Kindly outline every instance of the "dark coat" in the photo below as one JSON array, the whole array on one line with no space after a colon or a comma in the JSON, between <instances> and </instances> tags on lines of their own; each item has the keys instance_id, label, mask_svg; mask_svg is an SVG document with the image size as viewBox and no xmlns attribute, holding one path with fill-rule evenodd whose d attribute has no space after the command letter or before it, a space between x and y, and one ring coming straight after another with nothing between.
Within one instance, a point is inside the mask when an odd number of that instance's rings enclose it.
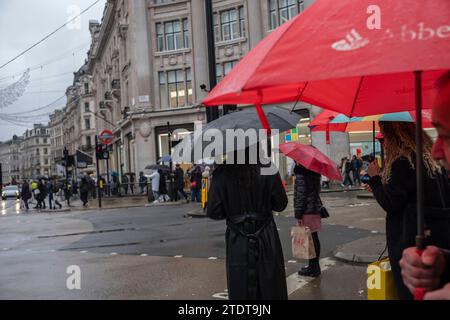
<instances>
[{"instance_id":1,"label":"dark coat","mask_svg":"<svg viewBox=\"0 0 450 320\"><path fill-rule=\"evenodd\" d=\"M195 182L195 187L193 187L191 188L197 190L201 189L202 177L202 175L201 170L196 168L191 174L191 178L190 181L191 183Z\"/></svg>"},{"instance_id":2,"label":"dark coat","mask_svg":"<svg viewBox=\"0 0 450 320\"><path fill-rule=\"evenodd\" d=\"M296 178L294 188L294 211L296 219L302 219L304 214L320 214L320 210L322 206L322 203L320 198L321 182L321 175L312 171L308 170L301 166L295 166L294 171Z\"/></svg>"},{"instance_id":3,"label":"dark coat","mask_svg":"<svg viewBox=\"0 0 450 320\"><path fill-rule=\"evenodd\" d=\"M252 173L252 183L248 185L241 184L239 177L236 173L236 166L231 165L218 167L214 172L211 182L207 210L208 218L217 219L227 219L226 244L226 260L229 300L258 299L268 300L277 299L287 299L287 292L284 262L281 244L272 211L281 211L286 208L288 200L279 174L270 176L261 175L259 166L247 166Z\"/></svg>"},{"instance_id":4,"label":"dark coat","mask_svg":"<svg viewBox=\"0 0 450 320\"><path fill-rule=\"evenodd\" d=\"M82 178L84 179L81 179L80 186L80 193L83 194L88 193L90 189L90 185L87 179L86 178Z\"/></svg>"},{"instance_id":5,"label":"dark coat","mask_svg":"<svg viewBox=\"0 0 450 320\"><path fill-rule=\"evenodd\" d=\"M23 183L22 185L21 192L21 196L23 200L27 200L31 198L32 194L31 196L30 188L28 183Z\"/></svg>"},{"instance_id":6,"label":"dark coat","mask_svg":"<svg viewBox=\"0 0 450 320\"><path fill-rule=\"evenodd\" d=\"M184 188L184 173L182 169L180 168L176 168L174 172L174 178L175 176L174 183L174 187L179 190Z\"/></svg>"},{"instance_id":7,"label":"dark coat","mask_svg":"<svg viewBox=\"0 0 450 320\"><path fill-rule=\"evenodd\" d=\"M166 177L162 170L159 170L160 177L159 184L159 191L160 195L164 195L168 194L167 186L166 181Z\"/></svg>"},{"instance_id":8,"label":"dark coat","mask_svg":"<svg viewBox=\"0 0 450 320\"><path fill-rule=\"evenodd\" d=\"M377 201L386 212L386 232L388 251L398 295L402 299L412 299L412 295L403 283L399 264L404 248L415 246L415 237L417 226L417 222L415 214L416 208L416 172L407 159L401 158L392 163L392 174L388 184L383 184L380 176L375 176L370 179L369 184ZM427 218L427 211L431 211L431 208L442 207L441 197L438 190L442 189L443 199L447 199L447 206L450 206L450 189L448 178L443 174L436 177L432 178L427 175L424 176L424 197L425 215ZM434 237L434 241L439 240ZM440 242L440 245L446 245Z\"/></svg>"}]
</instances>

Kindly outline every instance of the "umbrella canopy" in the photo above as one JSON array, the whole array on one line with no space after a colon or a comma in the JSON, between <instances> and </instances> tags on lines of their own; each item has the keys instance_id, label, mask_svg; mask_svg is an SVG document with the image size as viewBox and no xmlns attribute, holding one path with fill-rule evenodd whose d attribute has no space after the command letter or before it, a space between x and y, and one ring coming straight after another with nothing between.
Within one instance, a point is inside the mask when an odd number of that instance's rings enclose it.
<instances>
[{"instance_id":1,"label":"umbrella canopy","mask_svg":"<svg viewBox=\"0 0 450 320\"><path fill-rule=\"evenodd\" d=\"M149 165L144 168L147 170L158 170L160 169L164 171L170 171L170 168L168 166L164 165L156 164L152 164L154 165Z\"/></svg>"},{"instance_id":2,"label":"umbrella canopy","mask_svg":"<svg viewBox=\"0 0 450 320\"><path fill-rule=\"evenodd\" d=\"M372 131L373 127L372 122L376 121L376 131L379 131L378 121L385 121L416 122L416 112L413 111L407 112L389 113L362 117L348 117L343 114L328 110L324 110L311 122L309 126L312 131L327 131L325 130L343 132L366 131ZM432 128L433 126L431 120L431 110L423 110L422 115L422 124L424 128Z\"/></svg>"},{"instance_id":3,"label":"umbrella canopy","mask_svg":"<svg viewBox=\"0 0 450 320\"><path fill-rule=\"evenodd\" d=\"M310 122L309 127L313 132L321 131L340 132L370 131L374 130L372 123L368 122L341 123L332 123L333 119L341 113L325 109ZM379 131L379 127L376 123L376 130Z\"/></svg>"},{"instance_id":4,"label":"umbrella canopy","mask_svg":"<svg viewBox=\"0 0 450 320\"><path fill-rule=\"evenodd\" d=\"M294 142L288 142L290 143L280 144L280 151L287 156L291 158L306 168L327 177L332 180L342 181L342 176L336 164L329 158L320 151L312 146L304 145Z\"/></svg>"},{"instance_id":5,"label":"umbrella canopy","mask_svg":"<svg viewBox=\"0 0 450 320\"><path fill-rule=\"evenodd\" d=\"M166 154L168 155L163 155L158 161L158 163L168 163L172 161L172 159L171 155Z\"/></svg>"},{"instance_id":6,"label":"umbrella canopy","mask_svg":"<svg viewBox=\"0 0 450 320\"><path fill-rule=\"evenodd\" d=\"M447 0L422 1L410 0L399 1L379 0L376 4L381 10L382 28L371 30L367 27L370 19L367 9L374 2L370 0L342 0L331 3L325 0L318 0L302 13L272 32L241 60L239 64L213 89L203 102L206 105L233 104L267 104L294 101L298 99L351 116L359 116L412 110L415 102L415 77L413 71L422 70L422 100L424 109L432 107L434 80L450 67L450 44L447 31L450 6Z\"/></svg>"},{"instance_id":7,"label":"umbrella canopy","mask_svg":"<svg viewBox=\"0 0 450 320\"><path fill-rule=\"evenodd\" d=\"M416 122L416 112L411 111L409 112L405 112L389 113L369 116L361 117L348 117L342 114L337 115L330 123L334 124L341 123L369 122L379 121L404 122ZM422 110L422 127L427 128L432 128L433 126L431 120L431 110Z\"/></svg>"},{"instance_id":8,"label":"umbrella canopy","mask_svg":"<svg viewBox=\"0 0 450 320\"><path fill-rule=\"evenodd\" d=\"M211 122L203 126L201 134L195 135L194 133L184 138L173 150L172 157L175 162L198 162L203 159L209 157L216 158L224 154L228 151L235 151L233 150L224 150L227 144L226 139L227 129L236 130L241 129L244 131L251 129L261 130L263 126L257 113L252 107L247 109L229 114ZM275 106L271 106L264 109L264 113L267 118L269 124L272 129L277 129L281 132L291 129L297 126L302 116L285 108ZM221 131L223 140L222 139L223 150L215 150L214 154L203 154L203 150L216 141L204 141L203 136L208 132L214 132L211 130ZM245 138L245 143L244 148L249 146L252 142ZM202 154L197 155L194 151L198 148L202 150ZM239 151L241 147L233 143L234 147Z\"/></svg>"}]
</instances>

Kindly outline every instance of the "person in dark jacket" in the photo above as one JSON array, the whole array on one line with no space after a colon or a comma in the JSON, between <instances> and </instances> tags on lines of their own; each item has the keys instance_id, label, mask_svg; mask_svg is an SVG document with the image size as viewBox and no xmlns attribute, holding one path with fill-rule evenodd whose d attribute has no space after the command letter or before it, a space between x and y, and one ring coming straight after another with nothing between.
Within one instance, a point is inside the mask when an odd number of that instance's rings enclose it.
<instances>
[{"instance_id":1,"label":"person in dark jacket","mask_svg":"<svg viewBox=\"0 0 450 320\"><path fill-rule=\"evenodd\" d=\"M174 183L174 189L175 187L174 193L175 201L177 201L183 197L185 198L186 202L189 202L188 197L184 190L184 174L183 170L180 165L181 164L176 164L176 168L174 172L174 178L175 176Z\"/></svg>"},{"instance_id":2,"label":"person in dark jacket","mask_svg":"<svg viewBox=\"0 0 450 320\"><path fill-rule=\"evenodd\" d=\"M200 203L201 201L201 190L202 176L202 172L201 168L198 164L197 166L195 166L191 173L190 178L191 186L192 202L196 202Z\"/></svg>"},{"instance_id":3,"label":"person in dark jacket","mask_svg":"<svg viewBox=\"0 0 450 320\"><path fill-rule=\"evenodd\" d=\"M276 224L273 218L272 210L280 212L286 208L288 201L279 173L272 175L261 175L261 165L257 164L227 164L216 167L211 182L207 210L208 217L217 220L226 219L227 225L226 236L226 265L229 300L287 300L287 288L283 253Z\"/></svg>"},{"instance_id":4,"label":"person in dark jacket","mask_svg":"<svg viewBox=\"0 0 450 320\"><path fill-rule=\"evenodd\" d=\"M47 186L47 189L49 205L50 210L53 209L53 191L54 187L52 179L49 179L46 188Z\"/></svg>"},{"instance_id":5,"label":"person in dark jacket","mask_svg":"<svg viewBox=\"0 0 450 320\"><path fill-rule=\"evenodd\" d=\"M80 199L83 203L83 206L86 207L88 203L88 198L90 187L88 180L86 176L83 176L81 179L79 191L80 191Z\"/></svg>"},{"instance_id":6,"label":"person in dark jacket","mask_svg":"<svg viewBox=\"0 0 450 320\"><path fill-rule=\"evenodd\" d=\"M147 186L147 179L142 171L139 174L139 186L142 194L144 194Z\"/></svg>"},{"instance_id":7,"label":"person in dark jacket","mask_svg":"<svg viewBox=\"0 0 450 320\"><path fill-rule=\"evenodd\" d=\"M320 196L321 184L320 186L321 175L317 173L307 169L299 164L295 164L294 173L296 177L294 187L294 211L295 217L298 221L298 225L308 227L311 231L317 258L310 259L308 265L300 270L298 274L302 276L318 277L321 273L319 262L320 252L320 243L318 233L321 229L321 216L320 212L322 207Z\"/></svg>"},{"instance_id":8,"label":"person in dark jacket","mask_svg":"<svg viewBox=\"0 0 450 320\"><path fill-rule=\"evenodd\" d=\"M347 157L346 157L342 159L342 171L344 178L344 180L342 186L345 187L349 186L351 188L353 185L353 181L350 174L352 172L352 168L351 163Z\"/></svg>"},{"instance_id":9,"label":"person in dark jacket","mask_svg":"<svg viewBox=\"0 0 450 320\"><path fill-rule=\"evenodd\" d=\"M27 180L23 180L21 191L21 197L25 207L26 211L30 210L29 209L28 201L32 196L31 191L30 193L30 188L29 184Z\"/></svg>"},{"instance_id":10,"label":"person in dark jacket","mask_svg":"<svg viewBox=\"0 0 450 320\"><path fill-rule=\"evenodd\" d=\"M134 194L134 187L135 179L135 175L134 173L130 173L130 176L129 181L131 194Z\"/></svg>"},{"instance_id":11,"label":"person in dark jacket","mask_svg":"<svg viewBox=\"0 0 450 320\"><path fill-rule=\"evenodd\" d=\"M414 246L417 227L417 220L416 216L417 204L415 158L415 123L397 122L380 122L380 128L384 137L385 159L383 171L381 172L376 161L372 162L367 170L370 177L369 185L377 201L386 212L386 232L388 252L398 296L402 299L412 299L412 295L403 282L399 263L403 250L410 246ZM442 170L431 155L432 139L423 131L424 187L424 207L436 208L442 206L442 198L450 198L450 192L445 182L446 178ZM448 247L448 233L440 237L438 231L431 229L431 236L427 240L427 245L439 244ZM429 223L433 223L428 218L425 209L425 220Z\"/></svg>"},{"instance_id":12,"label":"person in dark jacket","mask_svg":"<svg viewBox=\"0 0 450 320\"><path fill-rule=\"evenodd\" d=\"M159 184L159 191L160 199L164 202L170 201L170 198L168 194L167 185L166 175L163 171L162 169L158 169L159 177L160 175Z\"/></svg>"},{"instance_id":13,"label":"person in dark jacket","mask_svg":"<svg viewBox=\"0 0 450 320\"><path fill-rule=\"evenodd\" d=\"M124 194L127 195L128 195L129 180L127 176L125 175L123 175L122 178L122 187L124 191Z\"/></svg>"},{"instance_id":14,"label":"person in dark jacket","mask_svg":"<svg viewBox=\"0 0 450 320\"><path fill-rule=\"evenodd\" d=\"M362 166L362 162L361 159L357 158L357 156L355 155L353 155L351 163L352 174L355 185L358 183L360 185L361 185L360 172Z\"/></svg>"},{"instance_id":15,"label":"person in dark jacket","mask_svg":"<svg viewBox=\"0 0 450 320\"><path fill-rule=\"evenodd\" d=\"M35 208L40 209L44 209L46 208L45 199L47 195L47 189L44 183L44 181L42 178L40 181L39 179L38 186L39 193L37 196L37 204Z\"/></svg>"},{"instance_id":16,"label":"person in dark jacket","mask_svg":"<svg viewBox=\"0 0 450 320\"><path fill-rule=\"evenodd\" d=\"M70 181L69 180L65 180L64 185L64 197L67 203L67 206L70 207L70 199L72 195L72 185Z\"/></svg>"}]
</instances>

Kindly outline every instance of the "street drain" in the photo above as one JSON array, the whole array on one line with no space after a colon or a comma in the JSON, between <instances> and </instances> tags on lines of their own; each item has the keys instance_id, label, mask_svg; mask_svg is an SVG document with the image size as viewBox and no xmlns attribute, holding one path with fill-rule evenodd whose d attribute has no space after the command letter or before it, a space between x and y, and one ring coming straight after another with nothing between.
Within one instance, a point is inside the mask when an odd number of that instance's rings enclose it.
<instances>
[{"instance_id":1,"label":"street drain","mask_svg":"<svg viewBox=\"0 0 450 320\"><path fill-rule=\"evenodd\" d=\"M85 235L94 234L105 233L116 232L129 231L133 231L137 229L133 228L122 228L120 229L98 230L86 232L72 233L68 234L52 235L39 236L36 238L41 239L48 238L65 237L70 236Z\"/></svg>"}]
</instances>

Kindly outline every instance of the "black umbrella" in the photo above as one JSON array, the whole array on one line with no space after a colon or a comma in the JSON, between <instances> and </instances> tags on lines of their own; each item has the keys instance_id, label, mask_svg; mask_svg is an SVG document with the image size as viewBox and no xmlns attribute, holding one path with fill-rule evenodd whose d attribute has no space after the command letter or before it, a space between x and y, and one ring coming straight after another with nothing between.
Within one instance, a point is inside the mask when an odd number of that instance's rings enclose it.
<instances>
[{"instance_id":1,"label":"black umbrella","mask_svg":"<svg viewBox=\"0 0 450 320\"><path fill-rule=\"evenodd\" d=\"M225 136L228 129L235 130L241 129L244 131L251 129L264 129L256 111L252 108L248 108L242 111L238 111L219 118L203 126L201 134L196 135L193 133L182 140L174 149L172 153L172 157L175 162L197 162L204 157L198 158L194 151L198 146L203 151L206 147L215 141L204 141L203 136L209 130L219 130L223 135L224 139L222 142L225 148L226 142ZM277 106L264 107L265 114L272 130L277 129L282 132L296 127L302 116L285 108ZM208 155L207 156L217 157L225 154L225 150L216 154ZM244 147L248 147L251 142L246 138ZM183 153L184 150L188 150L188 154ZM240 148L235 145L236 149Z\"/></svg>"},{"instance_id":2,"label":"black umbrella","mask_svg":"<svg viewBox=\"0 0 450 320\"><path fill-rule=\"evenodd\" d=\"M147 170L158 170L160 169L164 171L170 171L170 168L169 167L165 165L153 164L154 165L149 165L144 168Z\"/></svg>"}]
</instances>

